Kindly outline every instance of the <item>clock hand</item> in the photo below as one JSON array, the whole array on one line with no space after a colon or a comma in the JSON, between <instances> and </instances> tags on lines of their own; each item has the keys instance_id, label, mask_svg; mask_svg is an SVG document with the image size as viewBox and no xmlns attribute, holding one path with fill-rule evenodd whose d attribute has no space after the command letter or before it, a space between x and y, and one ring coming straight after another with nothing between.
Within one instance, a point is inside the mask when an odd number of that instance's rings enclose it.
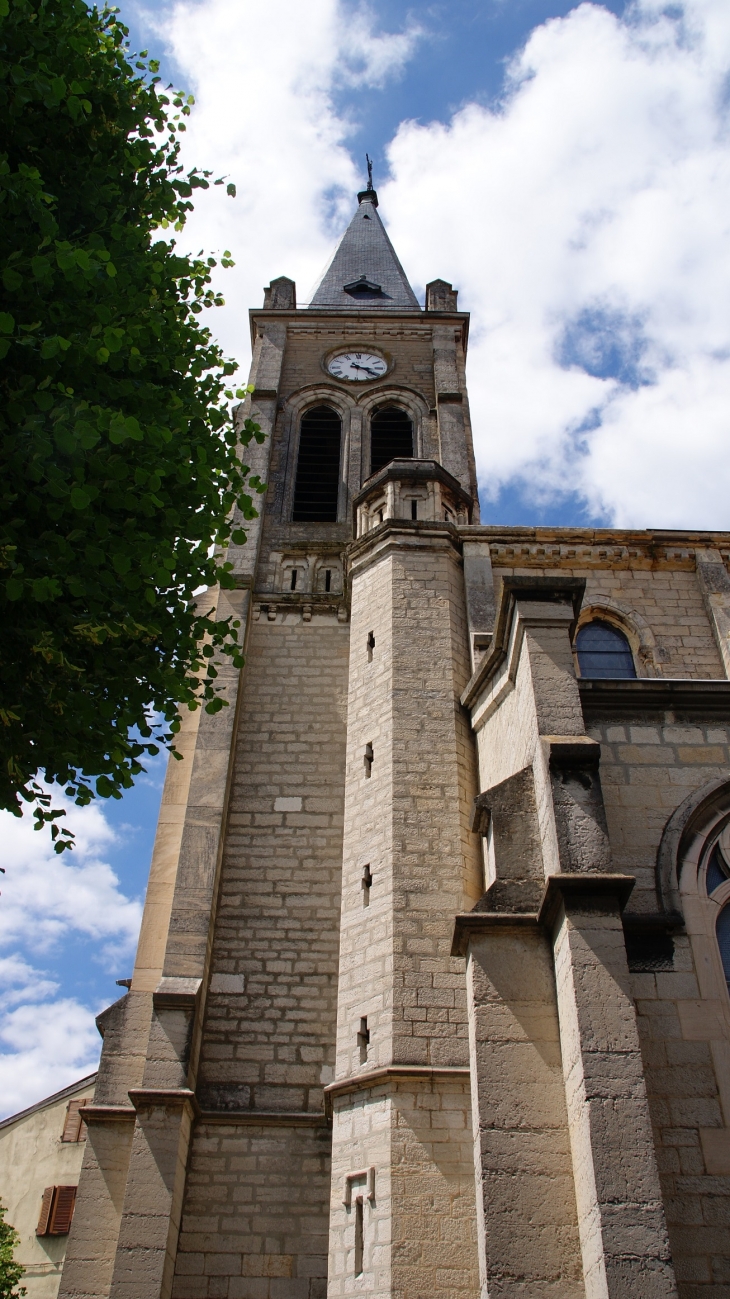
<instances>
[{"instance_id":1,"label":"clock hand","mask_svg":"<svg viewBox=\"0 0 730 1299\"><path fill-rule=\"evenodd\" d=\"M373 377L378 377L375 371L370 368L366 366L359 365L353 362L351 367L356 369L361 370L369 374Z\"/></svg>"}]
</instances>

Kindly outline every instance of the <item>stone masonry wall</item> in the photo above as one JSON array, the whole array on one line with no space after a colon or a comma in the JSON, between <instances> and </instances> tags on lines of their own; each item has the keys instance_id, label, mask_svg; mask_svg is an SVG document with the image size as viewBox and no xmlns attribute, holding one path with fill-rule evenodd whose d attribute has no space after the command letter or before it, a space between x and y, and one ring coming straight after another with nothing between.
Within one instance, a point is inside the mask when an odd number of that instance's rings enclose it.
<instances>
[{"instance_id":1,"label":"stone masonry wall","mask_svg":"<svg viewBox=\"0 0 730 1299\"><path fill-rule=\"evenodd\" d=\"M394 364L387 381L417 389L431 408L435 401L431 331L430 322L416 320L412 322L373 320L354 317L347 319L339 318L328 323L308 320L289 329L288 345L282 376L282 393L289 394L305 385L315 383L320 376L322 382L332 382L321 365L322 356L336 348L350 350L373 344L385 350L392 356Z\"/></svg>"},{"instance_id":2,"label":"stone masonry wall","mask_svg":"<svg viewBox=\"0 0 730 1299\"><path fill-rule=\"evenodd\" d=\"M333 1076L335 1040L347 674L349 627L328 614L305 624L295 610L270 623L264 616L252 626L245 671L198 1087L203 1112L231 1113L231 1126L202 1122L194 1133L174 1292L178 1299L281 1299L320 1299L326 1279L329 1135L323 1123L323 1087ZM247 1111L236 1127L235 1111Z\"/></svg>"},{"instance_id":3,"label":"stone masonry wall","mask_svg":"<svg viewBox=\"0 0 730 1299\"><path fill-rule=\"evenodd\" d=\"M647 623L656 643L649 674L658 676L719 679L725 676L723 664L704 604L692 552L675 560L665 553L655 554L645 544L630 555L628 546L551 546L547 537L543 545L507 546L495 544L490 548L496 586L502 575L547 575L559 571L562 575L586 578L586 589L583 606L600 605L605 599L625 611L630 620L632 611ZM555 551L553 564L546 562L546 556Z\"/></svg>"},{"instance_id":4,"label":"stone masonry wall","mask_svg":"<svg viewBox=\"0 0 730 1299\"><path fill-rule=\"evenodd\" d=\"M680 1299L726 1299L730 1294L730 1181L726 1159L712 1161L712 1150L727 1136L728 1112L730 1012L723 989L712 982L711 972L695 966L690 935L675 934L673 968L631 974L631 990L636 1003L643 1059L659 1169ZM637 885L630 904L631 910L655 910L655 867L657 851L666 820L687 795L717 777L728 776L730 764L729 728L715 723L647 716L590 723L588 732L602 744L601 774L615 869L637 876ZM687 924L692 934L692 910L687 908Z\"/></svg>"},{"instance_id":5,"label":"stone masonry wall","mask_svg":"<svg viewBox=\"0 0 730 1299\"><path fill-rule=\"evenodd\" d=\"M675 809L692 792L712 780L727 774L730 764L730 735L727 727L714 723L669 719L662 714L588 722L587 733L601 743L601 779L615 870L636 876L637 881L630 903L630 910L655 910L658 904L656 893L656 858L664 826Z\"/></svg>"},{"instance_id":6,"label":"stone masonry wall","mask_svg":"<svg viewBox=\"0 0 730 1299\"><path fill-rule=\"evenodd\" d=\"M361 1291L393 1299L423 1295L473 1299L478 1290L475 1207L468 1079L468 1034L463 968L450 954L454 912L476 900L480 891L479 845L467 826L475 786L474 755L458 697L468 675L463 586L459 557L450 540L431 525L398 527L373 539L383 552L366 558L373 537L353 559L351 643L337 1077L351 1092L334 1098L332 1210L330 1232L329 1299ZM370 1202L356 1180L351 1206L343 1205L345 1179L374 1168L375 1194ZM363 1250L361 1275L357 1271L355 1198L362 1196ZM377 1076L357 1087L357 1077L394 1066L416 1071L417 1077ZM372 880L365 900L361 879L368 864ZM369 1041L357 1035L365 1019Z\"/></svg>"}]
</instances>

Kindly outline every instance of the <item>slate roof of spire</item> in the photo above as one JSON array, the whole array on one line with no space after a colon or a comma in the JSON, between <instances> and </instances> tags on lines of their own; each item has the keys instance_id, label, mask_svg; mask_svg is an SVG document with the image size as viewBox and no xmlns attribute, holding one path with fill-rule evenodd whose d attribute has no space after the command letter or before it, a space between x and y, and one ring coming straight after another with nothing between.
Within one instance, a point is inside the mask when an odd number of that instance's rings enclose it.
<instances>
[{"instance_id":1,"label":"slate roof of spire","mask_svg":"<svg viewBox=\"0 0 730 1299\"><path fill-rule=\"evenodd\" d=\"M332 308L357 310L370 309L422 310L409 283L377 212L377 196L375 190L369 189L359 193L359 206L310 304L310 308Z\"/></svg>"}]
</instances>

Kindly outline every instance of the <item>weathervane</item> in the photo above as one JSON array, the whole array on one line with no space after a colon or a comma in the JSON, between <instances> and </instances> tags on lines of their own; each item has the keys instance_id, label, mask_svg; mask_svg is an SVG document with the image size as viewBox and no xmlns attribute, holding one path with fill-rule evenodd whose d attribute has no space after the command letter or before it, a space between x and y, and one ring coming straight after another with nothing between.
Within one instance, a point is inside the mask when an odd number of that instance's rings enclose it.
<instances>
[{"instance_id":1,"label":"weathervane","mask_svg":"<svg viewBox=\"0 0 730 1299\"><path fill-rule=\"evenodd\" d=\"M373 166L372 160L370 159L368 154L366 152L366 157L368 176L368 190L372 190L373 188L372 170Z\"/></svg>"}]
</instances>

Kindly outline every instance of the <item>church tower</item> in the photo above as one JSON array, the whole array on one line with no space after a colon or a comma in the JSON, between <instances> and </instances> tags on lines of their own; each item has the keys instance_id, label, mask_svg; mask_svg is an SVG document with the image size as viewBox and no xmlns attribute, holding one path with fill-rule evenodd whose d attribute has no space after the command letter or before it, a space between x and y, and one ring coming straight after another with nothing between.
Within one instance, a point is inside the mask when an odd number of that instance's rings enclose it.
<instances>
[{"instance_id":1,"label":"church tower","mask_svg":"<svg viewBox=\"0 0 730 1299\"><path fill-rule=\"evenodd\" d=\"M229 550L237 588L204 596L240 621L246 667L219 670L229 708L188 716L166 778L132 987L97 1020L104 1042L94 1101L83 1109L89 1135L60 1292L62 1299L350 1299L724 1299L730 1264L730 534L481 526L465 374L469 319L448 282L432 281L420 306L390 243L370 184L311 303L299 308L291 280L273 280L251 318L253 391L245 406L267 437L246 452L268 489L245 546Z\"/></svg>"},{"instance_id":2,"label":"church tower","mask_svg":"<svg viewBox=\"0 0 730 1299\"><path fill-rule=\"evenodd\" d=\"M136 965L129 993L100 1017L104 1050L62 1294L147 1298L217 1294L318 1299L331 1295L348 1294L354 1268L376 1278L373 1294L410 1293L409 1282L450 1295L474 1293L476 1258L465 995L459 961L450 956L453 916L479 894L475 844L468 828L474 765L458 697L470 675L458 527L479 519L465 374L468 321L450 284L436 280L420 307L380 219L376 192L368 187L310 305L298 310L292 281L275 279L251 317L253 393L245 408L268 436L248 453L269 490L244 547L231 549L238 589L218 595L220 613L236 612L244 627L246 666L241 674L223 667L229 708L187 718L180 746L186 761L171 764L165 788ZM416 1222L403 1185L415 1144L427 1150ZM412 1241L414 1256L402 1276L392 1261L392 1238ZM434 1205L444 1206L443 1227L434 1231Z\"/></svg>"}]
</instances>

